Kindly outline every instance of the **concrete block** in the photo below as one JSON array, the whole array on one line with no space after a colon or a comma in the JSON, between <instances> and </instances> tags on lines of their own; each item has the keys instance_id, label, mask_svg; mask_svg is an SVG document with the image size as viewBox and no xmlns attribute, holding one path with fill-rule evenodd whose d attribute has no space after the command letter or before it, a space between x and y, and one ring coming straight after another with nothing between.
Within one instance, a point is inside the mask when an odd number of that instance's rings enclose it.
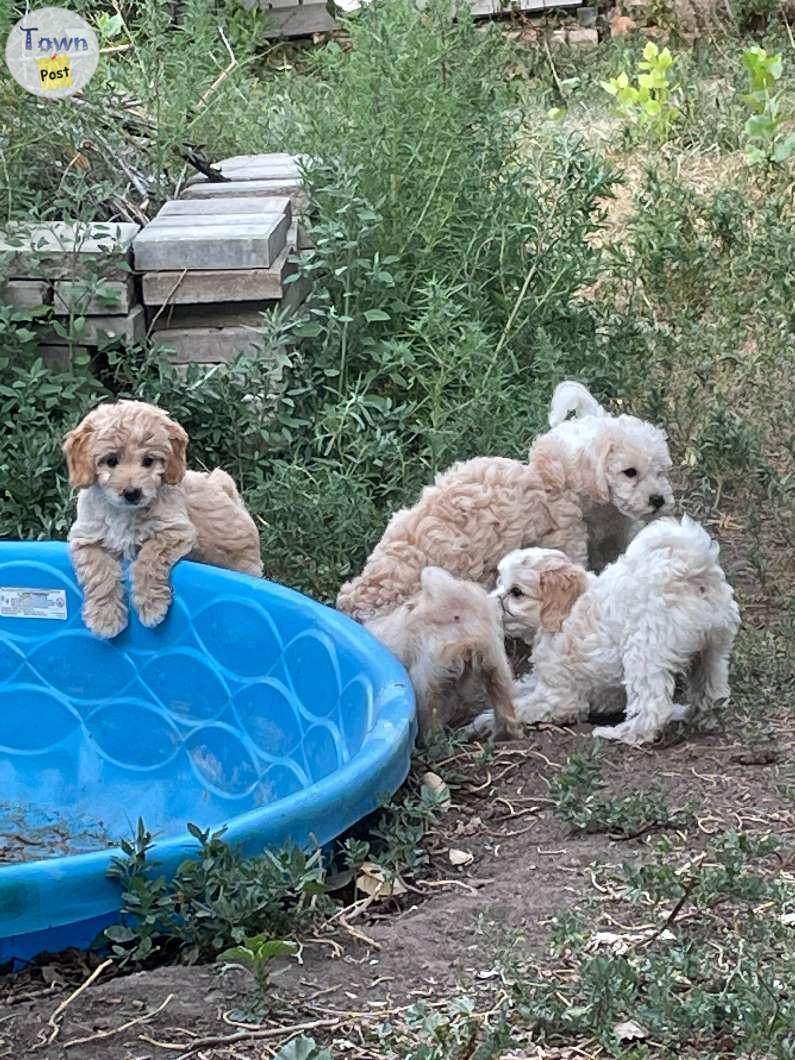
<instances>
[{"instance_id":1,"label":"concrete block","mask_svg":"<svg viewBox=\"0 0 795 1060\"><path fill-rule=\"evenodd\" d=\"M69 368L73 357L81 355L90 355L91 351L86 346L82 346L52 345L39 343L37 350L45 365L56 370L65 370Z\"/></svg>"},{"instance_id":2,"label":"concrete block","mask_svg":"<svg viewBox=\"0 0 795 1060\"><path fill-rule=\"evenodd\" d=\"M145 314L143 306L137 305L127 316L85 316L83 330L75 337L82 345L95 346L113 340L121 340L128 344L142 341L146 334ZM63 345L65 340L51 329L44 329L40 334L40 342L46 345Z\"/></svg>"},{"instance_id":3,"label":"concrete block","mask_svg":"<svg viewBox=\"0 0 795 1060\"><path fill-rule=\"evenodd\" d=\"M266 214L261 217L254 215L248 224L228 226L221 223L183 227L165 225L149 225L138 235L133 244L135 265L138 270L226 269L268 268L284 249L290 221L287 215Z\"/></svg>"},{"instance_id":4,"label":"concrete block","mask_svg":"<svg viewBox=\"0 0 795 1060\"><path fill-rule=\"evenodd\" d=\"M284 281L296 271L296 264L288 260L291 251L287 247L270 269L222 270L206 270L189 272L167 271L145 273L142 280L143 300L147 306L169 303L175 305L226 302L249 302L281 299L285 290Z\"/></svg>"},{"instance_id":5,"label":"concrete block","mask_svg":"<svg viewBox=\"0 0 795 1060\"><path fill-rule=\"evenodd\" d=\"M212 163L212 167L229 180L240 181L267 179L301 179L300 161L303 156L295 156L285 153L261 154L235 156ZM207 182L207 177L198 173L187 179L186 186Z\"/></svg>"},{"instance_id":6,"label":"concrete block","mask_svg":"<svg viewBox=\"0 0 795 1060\"><path fill-rule=\"evenodd\" d=\"M211 215L180 215L161 217L155 217L146 230L166 228L184 228L203 229L209 227L235 228L242 225L249 226L284 216L288 219L288 231L290 226L291 211L286 215L280 211L265 211L258 213L254 213ZM287 235L285 231L285 244ZM269 202L266 198L263 202Z\"/></svg>"},{"instance_id":7,"label":"concrete block","mask_svg":"<svg viewBox=\"0 0 795 1060\"><path fill-rule=\"evenodd\" d=\"M0 235L0 254L8 254L10 259L5 271L14 278L70 278L86 275L118 278L129 272L130 248L133 239L140 229L138 225L117 223L100 223L50 222L36 225L17 223L7 225Z\"/></svg>"},{"instance_id":8,"label":"concrete block","mask_svg":"<svg viewBox=\"0 0 795 1060\"><path fill-rule=\"evenodd\" d=\"M592 28L569 29L567 36L567 41L570 47L589 48L597 46L599 42L597 30Z\"/></svg>"},{"instance_id":9,"label":"concrete block","mask_svg":"<svg viewBox=\"0 0 795 1060\"><path fill-rule=\"evenodd\" d=\"M182 195L182 199L221 199L233 197L248 196L266 197L271 196L289 196L294 210L302 214L309 205L308 193L299 179L269 180L259 180L232 181L221 183L202 182L194 184L186 188Z\"/></svg>"},{"instance_id":10,"label":"concrete block","mask_svg":"<svg viewBox=\"0 0 795 1060\"><path fill-rule=\"evenodd\" d=\"M299 252L304 250L313 249L314 245L305 228L295 220L289 229L286 242L288 247L293 247Z\"/></svg>"},{"instance_id":11,"label":"concrete block","mask_svg":"<svg viewBox=\"0 0 795 1060\"><path fill-rule=\"evenodd\" d=\"M325 3L311 2L300 4L286 0L241 0L244 6L250 9L258 7L266 14L265 37L294 37L309 36L315 33L331 32L339 28L339 24L329 13Z\"/></svg>"},{"instance_id":12,"label":"concrete block","mask_svg":"<svg viewBox=\"0 0 795 1060\"><path fill-rule=\"evenodd\" d=\"M153 347L161 349L167 358L175 363L196 362L206 364L232 361L243 355L268 354L263 352L264 337L261 332L249 327L238 326L234 327L196 327L174 328L158 332L153 337Z\"/></svg>"},{"instance_id":13,"label":"concrete block","mask_svg":"<svg viewBox=\"0 0 795 1060\"><path fill-rule=\"evenodd\" d=\"M10 280L0 286L0 304L11 306L17 309L34 309L51 304L52 300L52 288L48 282L39 280L19 280Z\"/></svg>"},{"instance_id":14,"label":"concrete block","mask_svg":"<svg viewBox=\"0 0 795 1060\"><path fill-rule=\"evenodd\" d=\"M133 277L129 277L125 280L105 281L98 284L88 282L56 280L54 289L53 312L57 315L69 315L69 314L106 316L127 315L136 302Z\"/></svg>"},{"instance_id":15,"label":"concrete block","mask_svg":"<svg viewBox=\"0 0 795 1060\"><path fill-rule=\"evenodd\" d=\"M226 215L263 214L292 212L291 200L285 196L262 197L254 196L233 196L228 198L192 199L171 200L165 203L152 223L158 222L162 218L171 218L185 216L193 217L199 223L209 219Z\"/></svg>"}]
</instances>

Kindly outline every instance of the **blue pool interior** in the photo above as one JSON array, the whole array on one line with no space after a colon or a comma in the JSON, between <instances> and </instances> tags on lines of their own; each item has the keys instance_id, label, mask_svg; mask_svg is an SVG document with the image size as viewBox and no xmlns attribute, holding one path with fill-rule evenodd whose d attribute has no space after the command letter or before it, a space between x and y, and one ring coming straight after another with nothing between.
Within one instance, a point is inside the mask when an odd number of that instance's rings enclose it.
<instances>
[{"instance_id":1,"label":"blue pool interior","mask_svg":"<svg viewBox=\"0 0 795 1060\"><path fill-rule=\"evenodd\" d=\"M154 631L142 627L131 610L130 626L111 643L96 638L82 625L81 598L65 546L58 543L0 543L0 961L69 932L68 927L114 914L119 893L105 877L109 854L120 838L131 836L139 816L158 838L157 856L166 870L192 850L185 823L207 827L229 824L228 838L250 854L273 845L325 843L373 809L405 779L414 732L414 702L406 673L393 657L351 620L294 592L265 581L184 562L173 571L174 601L166 621ZM40 606L49 617L20 617ZM31 606L19 590L34 590Z\"/></svg>"}]
</instances>

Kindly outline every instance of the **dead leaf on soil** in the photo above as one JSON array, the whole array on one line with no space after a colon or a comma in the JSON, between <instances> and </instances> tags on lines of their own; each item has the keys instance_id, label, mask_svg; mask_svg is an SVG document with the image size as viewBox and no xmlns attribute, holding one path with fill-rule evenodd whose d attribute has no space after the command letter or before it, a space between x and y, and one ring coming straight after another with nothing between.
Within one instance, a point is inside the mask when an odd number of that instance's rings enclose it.
<instances>
[{"instance_id":1,"label":"dead leaf on soil","mask_svg":"<svg viewBox=\"0 0 795 1060\"><path fill-rule=\"evenodd\" d=\"M473 835L479 832L483 826L483 822L481 816L473 816L467 821L458 821L454 834L458 836L463 835Z\"/></svg>"},{"instance_id":2,"label":"dead leaf on soil","mask_svg":"<svg viewBox=\"0 0 795 1060\"><path fill-rule=\"evenodd\" d=\"M464 866L471 863L474 859L474 855L472 853L458 849L452 848L448 851L448 855L450 863L455 866Z\"/></svg>"},{"instance_id":3,"label":"dead leaf on soil","mask_svg":"<svg viewBox=\"0 0 795 1060\"><path fill-rule=\"evenodd\" d=\"M782 914L779 918L781 924L785 926L795 926L795 911L790 913Z\"/></svg>"},{"instance_id":4,"label":"dead leaf on soil","mask_svg":"<svg viewBox=\"0 0 795 1060\"><path fill-rule=\"evenodd\" d=\"M606 931L595 932L588 941L586 948L592 950L607 946L615 955L621 955L627 952L634 946L648 942L654 930L639 932L628 932L623 934ZM657 941L671 941L676 939L670 930L664 929L657 937Z\"/></svg>"},{"instance_id":5,"label":"dead leaf on soil","mask_svg":"<svg viewBox=\"0 0 795 1060\"><path fill-rule=\"evenodd\" d=\"M439 800L439 805L442 810L448 810L451 806L451 800L448 786L438 774L429 771L424 774L421 782L423 787L428 788L438 796Z\"/></svg>"},{"instance_id":6,"label":"dead leaf on soil","mask_svg":"<svg viewBox=\"0 0 795 1060\"><path fill-rule=\"evenodd\" d=\"M642 1040L649 1037L649 1032L634 1020L628 1020L617 1023L613 1028L613 1032L621 1042Z\"/></svg>"},{"instance_id":7,"label":"dead leaf on soil","mask_svg":"<svg viewBox=\"0 0 795 1060\"><path fill-rule=\"evenodd\" d=\"M364 862L356 879L356 886L358 890L373 898L390 898L404 894L407 890L406 886L398 875L388 879L383 867L371 862Z\"/></svg>"}]
</instances>

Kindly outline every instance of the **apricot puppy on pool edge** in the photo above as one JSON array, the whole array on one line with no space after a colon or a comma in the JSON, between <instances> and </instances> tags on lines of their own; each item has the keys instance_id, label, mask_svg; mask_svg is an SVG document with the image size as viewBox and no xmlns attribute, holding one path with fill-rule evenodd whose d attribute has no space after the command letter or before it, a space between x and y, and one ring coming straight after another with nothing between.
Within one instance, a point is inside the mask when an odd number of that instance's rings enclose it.
<instances>
[{"instance_id":1,"label":"apricot puppy on pool edge","mask_svg":"<svg viewBox=\"0 0 795 1060\"><path fill-rule=\"evenodd\" d=\"M171 602L170 570L181 557L253 575L262 575L259 534L230 476L220 468L208 473L187 471L185 459L188 437L184 429L159 408L136 400L100 405L66 436L64 447L71 485L79 490L77 516L68 537L73 564L84 595L83 620L96 635L111 639L127 626L128 614L124 591L123 560L133 560L131 600L143 624L152 628L164 620Z\"/></svg>"}]
</instances>

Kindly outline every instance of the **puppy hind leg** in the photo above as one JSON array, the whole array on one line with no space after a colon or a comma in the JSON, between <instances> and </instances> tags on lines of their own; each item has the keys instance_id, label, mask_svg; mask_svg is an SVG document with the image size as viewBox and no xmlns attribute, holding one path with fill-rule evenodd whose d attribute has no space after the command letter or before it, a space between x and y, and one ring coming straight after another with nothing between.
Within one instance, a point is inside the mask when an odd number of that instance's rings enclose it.
<instances>
[{"instance_id":1,"label":"puppy hind leg","mask_svg":"<svg viewBox=\"0 0 795 1060\"><path fill-rule=\"evenodd\" d=\"M629 679L625 677L627 696L626 720L617 726L593 728L592 736L616 740L632 745L639 745L655 739L665 724L677 716L678 710L673 701L674 676L658 665L649 665L649 660L629 657L624 661L625 674L632 674Z\"/></svg>"},{"instance_id":2,"label":"puppy hind leg","mask_svg":"<svg viewBox=\"0 0 795 1060\"><path fill-rule=\"evenodd\" d=\"M690 708L690 716L696 727L704 731L715 731L719 726L716 708L727 702L730 696L729 673L730 655L734 638L734 631L725 631L722 635L711 637L705 646L691 661L687 674L688 697Z\"/></svg>"},{"instance_id":3,"label":"puppy hind leg","mask_svg":"<svg viewBox=\"0 0 795 1060\"><path fill-rule=\"evenodd\" d=\"M517 721L527 725L542 722L550 722L564 724L574 724L588 717L589 704L575 689L566 687L553 687L546 685L534 675L530 675L517 685L517 692L514 698L514 705Z\"/></svg>"},{"instance_id":4,"label":"puppy hind leg","mask_svg":"<svg viewBox=\"0 0 795 1060\"><path fill-rule=\"evenodd\" d=\"M521 734L514 707L515 685L504 648L501 644L499 649L495 648L484 659L483 676L489 698L493 706L494 728L495 740L518 738Z\"/></svg>"},{"instance_id":5,"label":"puppy hind leg","mask_svg":"<svg viewBox=\"0 0 795 1060\"><path fill-rule=\"evenodd\" d=\"M446 678L428 659L422 658L409 668L409 672L416 699L419 736L426 743L433 732L442 730L446 720L443 715L443 703Z\"/></svg>"}]
</instances>

